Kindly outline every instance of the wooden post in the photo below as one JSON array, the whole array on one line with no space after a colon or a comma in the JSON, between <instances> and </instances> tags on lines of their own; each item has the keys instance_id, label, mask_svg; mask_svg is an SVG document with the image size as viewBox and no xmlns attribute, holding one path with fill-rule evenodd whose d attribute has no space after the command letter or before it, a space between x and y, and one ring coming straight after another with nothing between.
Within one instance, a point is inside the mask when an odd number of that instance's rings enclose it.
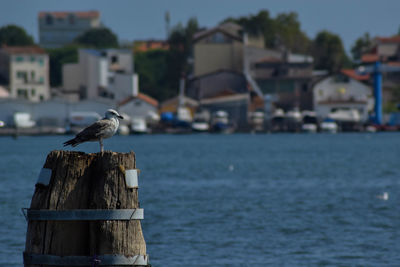
<instances>
[{"instance_id":1,"label":"wooden post","mask_svg":"<svg viewBox=\"0 0 400 267\"><path fill-rule=\"evenodd\" d=\"M48 154L43 169L51 169L51 178L48 183L38 183L28 212L35 212L39 210L46 210L57 211L57 216L64 211L74 211L89 210L89 212L102 210L113 211L139 210L138 189L127 187L125 178L127 170L136 169L135 156L134 152L126 153L117 153L108 151L101 153L86 154L82 152L64 151L53 151ZM147 261L146 246L141 227L140 221L132 216L121 220L117 218L95 220L80 218L62 220L56 219L31 219L27 215L28 223L24 261L25 266L60 266L60 262L53 264L63 256L61 260L78 261L88 261L82 266L121 266L125 264L117 264L103 265L107 262L121 262L121 258L116 261L114 255L121 256L123 260L137 256ZM34 256L29 255L49 255L56 258L45 264L36 264ZM101 257L114 257L110 260Z\"/></svg>"}]
</instances>

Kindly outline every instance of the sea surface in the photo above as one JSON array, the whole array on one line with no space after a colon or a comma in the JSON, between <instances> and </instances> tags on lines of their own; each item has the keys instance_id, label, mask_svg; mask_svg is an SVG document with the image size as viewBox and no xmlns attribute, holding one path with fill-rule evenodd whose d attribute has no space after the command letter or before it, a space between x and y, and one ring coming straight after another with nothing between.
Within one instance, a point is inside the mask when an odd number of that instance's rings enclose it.
<instances>
[{"instance_id":1,"label":"sea surface","mask_svg":"<svg viewBox=\"0 0 400 267\"><path fill-rule=\"evenodd\" d=\"M186 266L400 266L400 133L352 134L294 134L172 135L116 136L105 141L106 150L124 152L135 151L137 156L137 166L141 171L139 182L139 200L146 213L142 226L152 267ZM61 144L70 136L43 136L39 137L0 137L0 266L23 266L22 261L27 225L20 208L29 207L37 177L50 150L64 149ZM99 152L98 142L79 145L74 150L89 152ZM388 196L387 200L379 198L386 192Z\"/></svg>"}]
</instances>

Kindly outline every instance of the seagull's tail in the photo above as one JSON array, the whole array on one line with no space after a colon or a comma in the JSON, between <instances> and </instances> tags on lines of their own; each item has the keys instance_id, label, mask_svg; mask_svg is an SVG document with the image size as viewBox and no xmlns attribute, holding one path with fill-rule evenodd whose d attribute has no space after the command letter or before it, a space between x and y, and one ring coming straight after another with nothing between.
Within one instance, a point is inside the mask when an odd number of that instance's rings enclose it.
<instances>
[{"instance_id":1,"label":"seagull's tail","mask_svg":"<svg viewBox=\"0 0 400 267\"><path fill-rule=\"evenodd\" d=\"M81 143L82 142L80 142L75 138L72 139L67 141L62 144L65 146L72 145L70 146L74 147Z\"/></svg>"}]
</instances>

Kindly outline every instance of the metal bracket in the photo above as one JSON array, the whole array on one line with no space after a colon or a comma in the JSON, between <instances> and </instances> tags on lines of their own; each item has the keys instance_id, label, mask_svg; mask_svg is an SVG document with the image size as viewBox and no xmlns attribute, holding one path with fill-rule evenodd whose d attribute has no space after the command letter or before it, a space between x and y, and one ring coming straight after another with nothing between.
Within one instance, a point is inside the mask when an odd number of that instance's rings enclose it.
<instances>
[{"instance_id":1,"label":"metal bracket","mask_svg":"<svg viewBox=\"0 0 400 267\"><path fill-rule=\"evenodd\" d=\"M60 221L58 220L67 221L95 221L100 220L104 221L111 220L120 220L124 221L133 220L140 220L144 218L144 210L139 208L137 209L117 209L113 210L97 209L99 210L93 209L65 210L43 210L23 209L23 213L27 221Z\"/></svg>"},{"instance_id":2,"label":"metal bracket","mask_svg":"<svg viewBox=\"0 0 400 267\"><path fill-rule=\"evenodd\" d=\"M140 171L137 169L130 169L125 171L125 176L126 186L129 188L138 188L138 176Z\"/></svg>"},{"instance_id":3,"label":"metal bracket","mask_svg":"<svg viewBox=\"0 0 400 267\"><path fill-rule=\"evenodd\" d=\"M24 252L23 254L24 264L29 265L45 265L68 266L91 266L93 263L93 257L87 256L61 256L53 255L31 254ZM132 256L118 255L96 255L97 264L100 266L109 265L119 265L142 266L147 266L149 263L149 255L136 255Z\"/></svg>"},{"instance_id":4,"label":"metal bracket","mask_svg":"<svg viewBox=\"0 0 400 267\"><path fill-rule=\"evenodd\" d=\"M42 168L39 175L37 182L37 184L42 184L46 186L49 185L50 179L51 179L52 171L51 169L46 168Z\"/></svg>"}]
</instances>

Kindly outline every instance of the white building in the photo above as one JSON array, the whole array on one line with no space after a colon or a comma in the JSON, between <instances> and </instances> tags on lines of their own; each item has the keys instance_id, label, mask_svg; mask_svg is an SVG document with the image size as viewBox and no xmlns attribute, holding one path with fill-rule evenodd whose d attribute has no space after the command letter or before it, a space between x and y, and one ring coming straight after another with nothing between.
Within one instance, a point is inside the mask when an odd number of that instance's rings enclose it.
<instances>
[{"instance_id":1,"label":"white building","mask_svg":"<svg viewBox=\"0 0 400 267\"><path fill-rule=\"evenodd\" d=\"M8 90L11 98L19 98L31 101L42 101L48 99L50 95L49 84L49 57L42 48L34 46L27 46L23 47L4 47L0 49L0 75L5 86Z\"/></svg>"},{"instance_id":2,"label":"white building","mask_svg":"<svg viewBox=\"0 0 400 267\"><path fill-rule=\"evenodd\" d=\"M84 12L40 12L38 16L39 32L39 40L40 46L48 48L58 48L71 43L74 39L88 30L101 27L100 14L98 11L88 11Z\"/></svg>"},{"instance_id":3,"label":"white building","mask_svg":"<svg viewBox=\"0 0 400 267\"><path fill-rule=\"evenodd\" d=\"M77 63L63 65L63 84L64 92L71 100L86 99L95 99L99 97L104 97L120 101L130 96L136 96L138 92L138 78L133 69L133 56L130 50L114 49L97 50L93 49L79 49L79 62Z\"/></svg>"},{"instance_id":4,"label":"white building","mask_svg":"<svg viewBox=\"0 0 400 267\"><path fill-rule=\"evenodd\" d=\"M374 104L372 88L342 73L338 74L332 75L325 78L316 83L313 88L313 100L315 112L320 119L325 119L331 114L338 111L354 111L358 113L361 121L365 122L368 118L368 114L373 108Z\"/></svg>"}]
</instances>

